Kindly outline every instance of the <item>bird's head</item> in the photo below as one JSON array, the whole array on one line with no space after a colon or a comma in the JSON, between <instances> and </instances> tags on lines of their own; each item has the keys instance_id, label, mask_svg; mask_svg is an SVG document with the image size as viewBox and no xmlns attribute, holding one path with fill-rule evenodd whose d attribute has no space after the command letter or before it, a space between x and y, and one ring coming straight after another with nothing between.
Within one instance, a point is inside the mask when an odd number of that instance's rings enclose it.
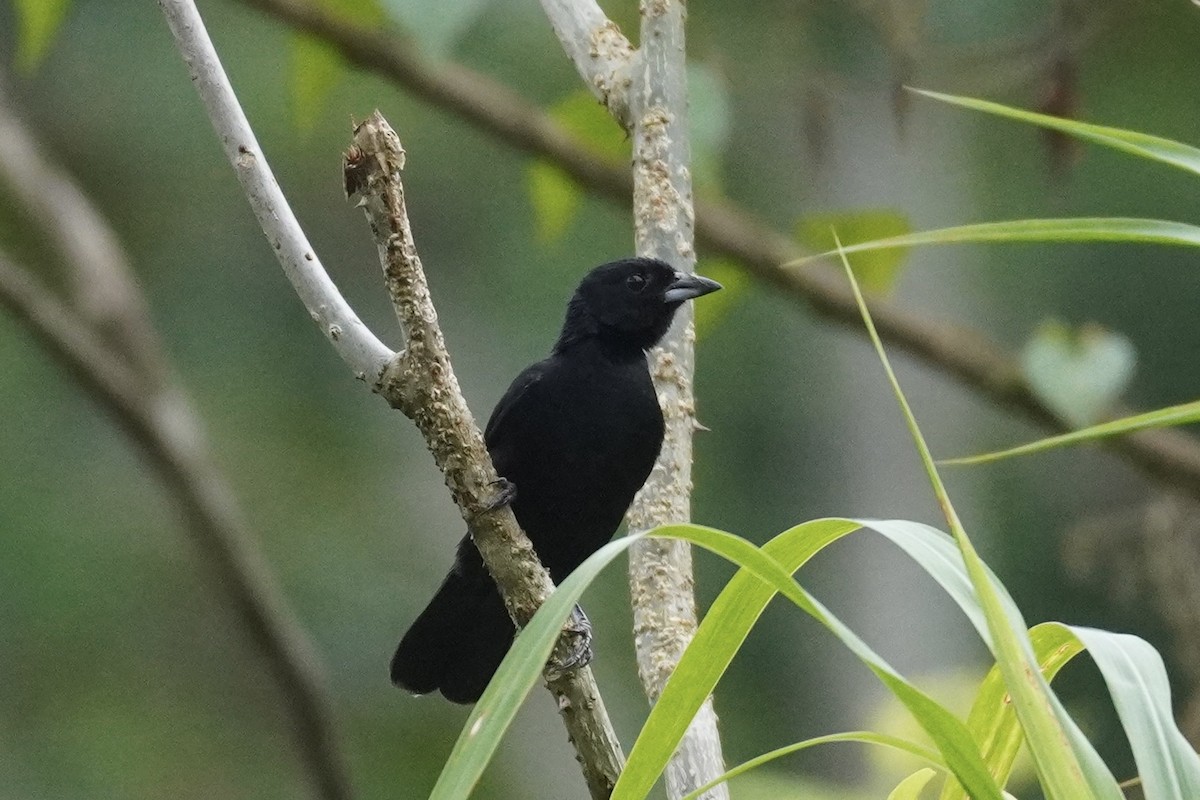
<instances>
[{"instance_id":1,"label":"bird's head","mask_svg":"<svg viewBox=\"0 0 1200 800\"><path fill-rule=\"evenodd\" d=\"M666 334L676 310L686 301L720 289L721 285L707 278L677 271L664 262L647 258L631 258L607 263L595 268L584 277L570 302L563 330L555 349L560 351L581 340L595 338L608 345L633 352L650 349Z\"/></svg>"}]
</instances>

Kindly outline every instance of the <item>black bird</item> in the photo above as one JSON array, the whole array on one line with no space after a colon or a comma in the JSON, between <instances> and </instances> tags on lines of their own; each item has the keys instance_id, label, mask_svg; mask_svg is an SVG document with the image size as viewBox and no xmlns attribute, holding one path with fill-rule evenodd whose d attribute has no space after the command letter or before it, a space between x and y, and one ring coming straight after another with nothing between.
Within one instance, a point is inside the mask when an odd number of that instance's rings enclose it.
<instances>
[{"instance_id":1,"label":"black bird","mask_svg":"<svg viewBox=\"0 0 1200 800\"><path fill-rule=\"evenodd\" d=\"M498 473L515 487L512 510L556 584L610 539L652 468L662 444L665 426L644 354L666 334L675 312L685 301L722 288L712 280L675 271L663 261L635 257L598 266L583 279L569 303L563 328L550 356L519 374L493 410L484 438ZM497 589L469 535L459 543L455 565L432 600L404 636L391 662L391 681L416 695L439 690L451 702L476 702L511 645L515 631Z\"/></svg>"}]
</instances>

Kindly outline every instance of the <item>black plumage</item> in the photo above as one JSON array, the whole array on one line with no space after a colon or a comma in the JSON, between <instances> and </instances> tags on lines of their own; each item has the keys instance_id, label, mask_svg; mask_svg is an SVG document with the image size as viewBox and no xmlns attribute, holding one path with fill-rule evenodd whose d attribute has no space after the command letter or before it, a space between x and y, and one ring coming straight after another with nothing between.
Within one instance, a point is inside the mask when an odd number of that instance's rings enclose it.
<instances>
[{"instance_id":1,"label":"black plumage","mask_svg":"<svg viewBox=\"0 0 1200 800\"><path fill-rule=\"evenodd\" d=\"M498 403L486 427L485 440L499 474L515 486L514 515L557 584L610 538L654 465L663 439L663 419L644 354L666 334L676 310L687 300L721 288L715 281L678 272L659 260L636 258L607 263L589 272L568 304L564 326L550 356L521 372ZM416 695L439 690L452 702L476 702L509 648L515 632L496 587L468 535L459 544L455 564L435 596L402 639L391 664L392 681Z\"/></svg>"}]
</instances>

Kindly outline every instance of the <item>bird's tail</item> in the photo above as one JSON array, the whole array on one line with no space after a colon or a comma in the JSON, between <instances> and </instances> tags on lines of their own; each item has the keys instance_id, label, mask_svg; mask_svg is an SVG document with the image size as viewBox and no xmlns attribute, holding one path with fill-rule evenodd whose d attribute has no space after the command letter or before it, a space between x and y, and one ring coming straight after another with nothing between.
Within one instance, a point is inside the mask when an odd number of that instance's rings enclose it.
<instances>
[{"instance_id":1,"label":"bird's tail","mask_svg":"<svg viewBox=\"0 0 1200 800\"><path fill-rule=\"evenodd\" d=\"M482 569L464 569L461 563L448 575L439 590L402 639L391 662L391 681L398 686L415 694L423 694L438 690L449 700L459 703L472 703L477 701L511 645L515 630L492 578Z\"/></svg>"}]
</instances>

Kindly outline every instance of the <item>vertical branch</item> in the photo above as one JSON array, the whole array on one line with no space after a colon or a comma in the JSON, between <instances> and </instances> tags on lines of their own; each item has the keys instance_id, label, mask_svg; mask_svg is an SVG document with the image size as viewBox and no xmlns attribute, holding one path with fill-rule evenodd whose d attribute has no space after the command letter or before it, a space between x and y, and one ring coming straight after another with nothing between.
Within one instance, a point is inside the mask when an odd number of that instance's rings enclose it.
<instances>
[{"instance_id":1,"label":"vertical branch","mask_svg":"<svg viewBox=\"0 0 1200 800\"><path fill-rule=\"evenodd\" d=\"M656 0L642 3L641 49L630 95L633 128L634 214L636 248L639 255L659 258L684 271L694 271L695 261L684 28L686 9L683 0ZM692 558L689 544L674 540L646 539L632 546L630 560L630 578L639 673L649 699L655 702L694 634L697 622L693 588ZM696 424L693 388L694 334L691 304L680 310L671 332L650 355L651 370L666 420L666 434L657 465L628 513L629 527L637 531L690 519L692 434ZM712 699L708 699L687 731L666 772L668 796L676 799L706 784L725 770ZM702 795L709 800L729 797L724 783Z\"/></svg>"}]
</instances>

